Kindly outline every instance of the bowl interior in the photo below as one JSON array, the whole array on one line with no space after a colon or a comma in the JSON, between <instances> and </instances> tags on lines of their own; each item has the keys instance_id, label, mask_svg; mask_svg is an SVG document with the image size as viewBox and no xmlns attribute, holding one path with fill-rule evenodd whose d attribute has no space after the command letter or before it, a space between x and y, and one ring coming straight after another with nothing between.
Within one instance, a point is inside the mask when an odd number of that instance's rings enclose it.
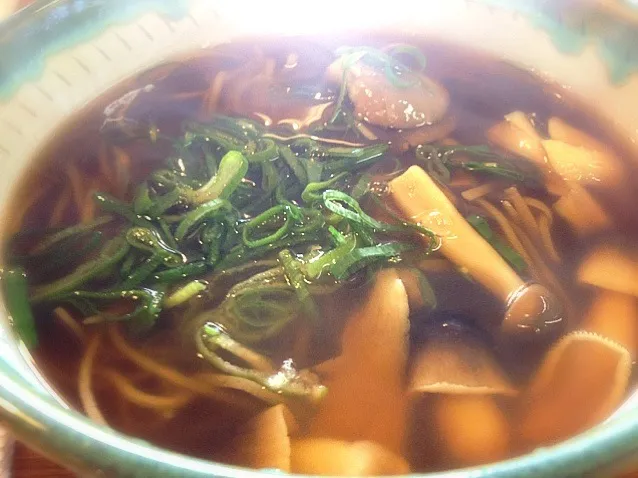
<instances>
[{"instance_id":1,"label":"bowl interior","mask_svg":"<svg viewBox=\"0 0 638 478\"><path fill-rule=\"evenodd\" d=\"M638 53L634 53L637 36L632 15L581 5L575 8L566 5L552 7L545 2L515 2L450 0L434 4L397 1L393 8L371 6L361 13L360 6L328 0L320 9L303 8L286 1L274 16L271 5L251 4L251 15L244 15L245 4L206 0L142 1L132 3L122 0L86 2L69 0L49 3L41 2L0 27L0 48L9 53L0 58L0 122L3 132L0 142L0 200L4 236L11 229L12 201L21 178L27 173L31 160L50 142L59 130L95 99L136 74L174 58L188 56L203 48L247 37L257 38L304 35L364 35L371 31L397 33L407 37L439 39L498 57L559 85L605 122L633 151L638 152L638 109L633 99L638 97ZM48 398L54 393L37 373L25 348L13 339L7 312L3 312L2 360L8 373L0 378L11 383L12 426L22 435L58 459L62 457L78 470L115 470L123 476L141 476L150 469L168 476L236 475L237 470L168 454L136 441L128 447L124 438L86 423L72 412L63 411ZM638 434L638 417L632 398L607 424L561 445L520 458L475 470L466 476L576 476L595 467L610 469L626 460L633 448L631 442ZM73 450L73 439L86 443L91 452L83 460ZM46 425L42 439L34 438L36 425L24 425L30 420ZM50 446L54 436L66 436L56 447ZM608 33L610 24L614 27L614 35ZM582 450L592 451L583 459ZM142 463L142 471L131 471ZM450 473L435 476L461 476Z\"/></svg>"}]
</instances>

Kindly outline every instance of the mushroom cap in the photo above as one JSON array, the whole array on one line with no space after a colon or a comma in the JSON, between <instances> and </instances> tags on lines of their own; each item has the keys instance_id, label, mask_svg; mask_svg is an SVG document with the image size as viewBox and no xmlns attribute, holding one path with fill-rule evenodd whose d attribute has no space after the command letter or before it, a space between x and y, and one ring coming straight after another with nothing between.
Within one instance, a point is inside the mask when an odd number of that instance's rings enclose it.
<instances>
[{"instance_id":1,"label":"mushroom cap","mask_svg":"<svg viewBox=\"0 0 638 478\"><path fill-rule=\"evenodd\" d=\"M358 66L351 69L347 77L347 88L349 97L353 104L355 113L358 118L368 123L388 128L399 129L415 128L427 125L432 125L440 121L445 115L449 106L449 96L447 90L437 82L420 73L405 73L409 80L406 86L396 86L389 80L384 71L379 71L367 66Z\"/></svg>"},{"instance_id":2,"label":"mushroom cap","mask_svg":"<svg viewBox=\"0 0 638 478\"><path fill-rule=\"evenodd\" d=\"M474 327L455 319L441 321L428 329L424 345L417 354L410 377L409 391L412 396L425 393L436 394L477 395L516 395L517 391L506 376L490 350L487 342L480 337L481 333Z\"/></svg>"}]
</instances>

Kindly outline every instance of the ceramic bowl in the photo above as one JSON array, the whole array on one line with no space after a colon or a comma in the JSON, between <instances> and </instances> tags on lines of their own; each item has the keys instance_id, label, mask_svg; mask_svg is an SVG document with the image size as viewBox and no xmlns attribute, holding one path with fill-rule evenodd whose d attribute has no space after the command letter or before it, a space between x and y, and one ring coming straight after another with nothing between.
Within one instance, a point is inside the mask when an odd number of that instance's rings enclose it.
<instances>
[{"instance_id":1,"label":"ceramic bowl","mask_svg":"<svg viewBox=\"0 0 638 478\"><path fill-rule=\"evenodd\" d=\"M458 0L409 2L398 0L388 3L323 1L319 3L283 1L267 2L199 0L40 0L0 26L0 215L5 229L16 184L32 160L69 118L107 90L135 74L171 58L246 36L257 37L347 33L351 35L372 31L400 32L406 36L437 38L488 53L556 83L579 100L638 149L638 13L630 1ZM178 455L94 424L59 401L33 367L23 345L12 331L10 318L2 306L0 322L0 417L18 438L83 476L161 477L258 477L271 472L246 470ZM483 478L607 476L632 466L638 457L638 414L631 400L608 421L568 441L506 461L470 469L430 475L439 478Z\"/></svg>"}]
</instances>

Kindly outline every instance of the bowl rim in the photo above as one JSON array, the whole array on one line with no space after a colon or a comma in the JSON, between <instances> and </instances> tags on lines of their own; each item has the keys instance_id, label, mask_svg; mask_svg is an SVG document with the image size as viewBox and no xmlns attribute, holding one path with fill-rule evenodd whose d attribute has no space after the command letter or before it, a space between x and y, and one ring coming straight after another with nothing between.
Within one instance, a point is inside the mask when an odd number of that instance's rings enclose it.
<instances>
[{"instance_id":1,"label":"bowl rim","mask_svg":"<svg viewBox=\"0 0 638 478\"><path fill-rule=\"evenodd\" d=\"M264 470L247 469L194 458L157 447L149 443L91 422L80 412L66 408L24 378L23 372L8 367L0 361L0 405L2 417L19 436L31 442L54 459L64 456L70 460L67 464L78 470L94 470L96 465L103 472L111 469L125 472L125 476L150 476L143 474L151 470L166 476L216 476L232 478L264 475ZM436 478L484 477L501 478L520 476L577 476L602 464L621 463L630 458L638 449L638 410L633 410L618 418L609 420L565 441L496 463L460 469L425 474L414 473L409 476ZM27 26L43 15L51 5L74 7L73 16L80 13L90 5L84 0L37 0L0 25L0 38L11 29ZM81 451L83 458L63 450L75 441L82 444ZM93 0L91 5L108 3L113 6L126 0ZM510 1L469 0L478 4L506 4ZM168 2L164 0L139 0L141 4L155 5ZM173 0L177 3L187 3L191 0ZM13 339L0 336L0 342ZM600 457L603 450L606 457ZM50 445L57 440L55 447Z\"/></svg>"}]
</instances>

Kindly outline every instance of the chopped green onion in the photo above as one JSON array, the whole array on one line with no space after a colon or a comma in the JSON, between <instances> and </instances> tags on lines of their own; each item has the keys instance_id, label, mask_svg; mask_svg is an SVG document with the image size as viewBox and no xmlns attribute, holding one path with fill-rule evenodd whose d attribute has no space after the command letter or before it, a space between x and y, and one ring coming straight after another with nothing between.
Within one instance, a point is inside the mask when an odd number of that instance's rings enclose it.
<instances>
[{"instance_id":1,"label":"chopped green onion","mask_svg":"<svg viewBox=\"0 0 638 478\"><path fill-rule=\"evenodd\" d=\"M354 250L357 244L356 236L353 234L346 237L337 247L310 261L306 265L306 276L311 280L317 279L326 271L330 272L332 268L346 256Z\"/></svg>"},{"instance_id":2,"label":"chopped green onion","mask_svg":"<svg viewBox=\"0 0 638 478\"><path fill-rule=\"evenodd\" d=\"M201 275L207 272L209 269L208 265L203 261L201 262L195 262L191 263L165 271L159 272L153 275L153 281L162 284L167 284L181 281L188 278Z\"/></svg>"},{"instance_id":3,"label":"chopped green onion","mask_svg":"<svg viewBox=\"0 0 638 478\"><path fill-rule=\"evenodd\" d=\"M137 214L141 215L146 214L148 210L153 206L153 202L150 196L150 190L149 186L147 182L143 182L136 190L136 191L133 203L133 211Z\"/></svg>"},{"instance_id":4,"label":"chopped green onion","mask_svg":"<svg viewBox=\"0 0 638 478\"><path fill-rule=\"evenodd\" d=\"M288 282L293 288L301 305L303 310L312 321L318 321L319 315L317 305L312 297L305 277L302 268L301 262L293 256L289 250L284 250L279 253L278 257L283 269L286 278Z\"/></svg>"},{"instance_id":5,"label":"chopped green onion","mask_svg":"<svg viewBox=\"0 0 638 478\"><path fill-rule=\"evenodd\" d=\"M165 262L165 259L163 255L159 253L155 253L149 257L140 265L134 268L126 278L121 285L122 288L130 289L138 286L142 283L157 270L159 266Z\"/></svg>"},{"instance_id":6,"label":"chopped green onion","mask_svg":"<svg viewBox=\"0 0 638 478\"><path fill-rule=\"evenodd\" d=\"M78 266L73 272L66 276L51 283L34 287L32 293L31 298L31 302L35 304L46 301L56 300L62 295L74 290L107 271L117 264L125 257L128 252L130 247L125 239L121 237L117 237L107 242L97 257Z\"/></svg>"},{"instance_id":7,"label":"chopped green onion","mask_svg":"<svg viewBox=\"0 0 638 478\"><path fill-rule=\"evenodd\" d=\"M223 317L222 322L239 340L250 343L261 341L276 335L298 315L300 305L295 292L287 283L283 282L283 277L280 272L281 282L264 283L241 289L236 286L229 292L225 300L220 307Z\"/></svg>"},{"instance_id":8,"label":"chopped green onion","mask_svg":"<svg viewBox=\"0 0 638 478\"><path fill-rule=\"evenodd\" d=\"M286 361L280 370L267 371L235 365L221 357L215 350L219 349L236 354L238 358L253 362L257 354L238 344L216 324L205 324L196 336L196 342L198 350L202 357L221 371L227 374L248 379L257 383L270 391L287 396L307 399L312 403L318 403L326 394L328 389L319 383L317 378L313 374L296 372L291 360ZM260 362L266 362L265 358ZM248 350L248 360L246 358Z\"/></svg>"},{"instance_id":9,"label":"chopped green onion","mask_svg":"<svg viewBox=\"0 0 638 478\"><path fill-rule=\"evenodd\" d=\"M301 195L302 200L307 203L311 203L316 201L321 200L323 191L332 187L336 183L340 180L348 175L348 172L343 172L327 180L322 182L315 182L307 184Z\"/></svg>"},{"instance_id":10,"label":"chopped green onion","mask_svg":"<svg viewBox=\"0 0 638 478\"><path fill-rule=\"evenodd\" d=\"M154 230L138 227L133 227L128 230L125 236L128 243L137 249L153 253L159 257L162 263L168 267L177 267L186 263L187 259L181 252L170 248Z\"/></svg>"},{"instance_id":11,"label":"chopped green onion","mask_svg":"<svg viewBox=\"0 0 638 478\"><path fill-rule=\"evenodd\" d=\"M246 174L248 170L248 161L244 155L238 151L230 151L222 158L216 175L211 178L208 183L203 186L199 189L194 191L187 191L185 194L187 199L190 203L199 205L218 198L227 199L235 191Z\"/></svg>"},{"instance_id":12,"label":"chopped green onion","mask_svg":"<svg viewBox=\"0 0 638 478\"><path fill-rule=\"evenodd\" d=\"M233 211L233 207L229 201L222 199L214 199L202 205L186 214L178 226L174 237L178 242L184 240L187 234L204 222L212 219L219 218Z\"/></svg>"},{"instance_id":13,"label":"chopped green onion","mask_svg":"<svg viewBox=\"0 0 638 478\"><path fill-rule=\"evenodd\" d=\"M256 248L273 243L281 239L291 230L292 222L290 215L290 207L279 205L269 209L253 219L244 226L242 233L242 239L245 246L249 248ZM273 225L278 227L275 231L265 236L259 237L255 237L256 233L261 230L272 230Z\"/></svg>"},{"instance_id":14,"label":"chopped green onion","mask_svg":"<svg viewBox=\"0 0 638 478\"><path fill-rule=\"evenodd\" d=\"M366 266L381 259L386 260L398 257L401 253L415 249L413 245L404 243L388 243L369 247L357 248L342 257L333 265L329 269L330 273L338 280L343 280L357 271Z\"/></svg>"},{"instance_id":15,"label":"chopped green onion","mask_svg":"<svg viewBox=\"0 0 638 478\"><path fill-rule=\"evenodd\" d=\"M91 317L86 318L83 322L86 325L99 324L97 323L120 321L130 321L129 329L132 333L137 334L148 331L155 324L162 309L162 304L165 292L144 288L129 290L118 290L107 292L76 291L66 296L61 297L62 301L71 301L79 299L102 302L103 301L109 302L123 300L129 300L139 303L132 312L122 315L115 315L104 312L101 312Z\"/></svg>"},{"instance_id":16,"label":"chopped green onion","mask_svg":"<svg viewBox=\"0 0 638 478\"><path fill-rule=\"evenodd\" d=\"M2 283L5 300L11 323L17 334L28 349L33 350L38 344L38 337L35 322L29 301L27 280L25 272L19 269L5 271L2 275Z\"/></svg>"},{"instance_id":17,"label":"chopped green onion","mask_svg":"<svg viewBox=\"0 0 638 478\"><path fill-rule=\"evenodd\" d=\"M499 238L493 231L486 220L482 217L477 215L471 215L466 217L466 219L474 228L518 273L524 273L528 267L523 258L513 249Z\"/></svg>"},{"instance_id":18,"label":"chopped green onion","mask_svg":"<svg viewBox=\"0 0 638 478\"><path fill-rule=\"evenodd\" d=\"M163 304L166 309L174 308L186 302L206 289L206 284L200 280L195 280L174 292L169 296L165 298Z\"/></svg>"},{"instance_id":19,"label":"chopped green onion","mask_svg":"<svg viewBox=\"0 0 638 478\"><path fill-rule=\"evenodd\" d=\"M153 201L151 205L147 210L145 214L151 218L155 218L159 217L165 213L170 209L182 203L183 201L183 190L182 186L179 186L163 195L159 195L153 198Z\"/></svg>"},{"instance_id":20,"label":"chopped green onion","mask_svg":"<svg viewBox=\"0 0 638 478\"><path fill-rule=\"evenodd\" d=\"M282 145L278 148L282 157L297 179L302 186L304 186L309 182L307 169L306 171L302 163L295 153L288 146Z\"/></svg>"},{"instance_id":21,"label":"chopped green onion","mask_svg":"<svg viewBox=\"0 0 638 478\"><path fill-rule=\"evenodd\" d=\"M112 217L108 216L104 216L98 218L91 222L86 224L81 224L71 227L65 229L49 236L30 251L30 255L40 255L44 253L61 242L73 236L86 234L91 232L95 229L112 221Z\"/></svg>"},{"instance_id":22,"label":"chopped green onion","mask_svg":"<svg viewBox=\"0 0 638 478\"><path fill-rule=\"evenodd\" d=\"M102 193L95 193L94 198L100 208L106 212L109 212L121 216L133 224L142 227L153 229L154 227L148 218L142 216L135 213L129 205L106 194Z\"/></svg>"}]
</instances>

